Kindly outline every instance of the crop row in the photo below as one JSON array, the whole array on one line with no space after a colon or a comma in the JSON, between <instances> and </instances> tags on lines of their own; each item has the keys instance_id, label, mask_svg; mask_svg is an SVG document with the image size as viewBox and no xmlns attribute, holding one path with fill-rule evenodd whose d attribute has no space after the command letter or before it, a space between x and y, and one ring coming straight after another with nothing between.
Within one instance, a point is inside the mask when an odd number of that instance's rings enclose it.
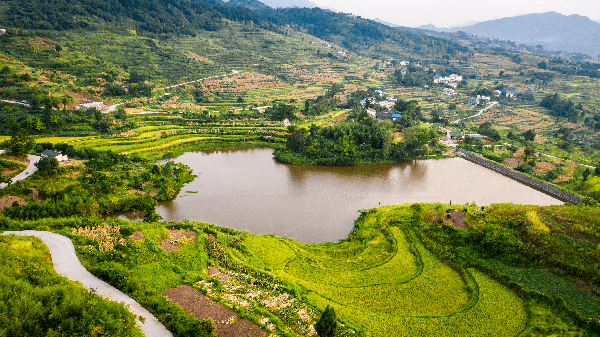
<instances>
[{"instance_id":1,"label":"crop row","mask_svg":"<svg viewBox=\"0 0 600 337\"><path fill-rule=\"evenodd\" d=\"M315 293L308 294L309 299L321 306L332 305L342 319L352 321L364 327L367 332L374 336L515 336L524 330L527 320L527 313L523 303L513 292L476 270L469 270L478 287L478 299L476 303L467 309L449 315L436 317L426 316L397 316L368 312L331 301ZM398 296L392 295L397 301L406 301Z\"/></svg>"},{"instance_id":2,"label":"crop row","mask_svg":"<svg viewBox=\"0 0 600 337\"><path fill-rule=\"evenodd\" d=\"M524 268L509 266L497 261L489 261L488 265L492 268L502 273L509 275L514 281L523 285L526 289L535 290L551 297L562 298L569 308L578 312L585 316L595 316L600 317L600 301L597 297L591 296L580 289L572 282L543 270L534 268Z\"/></svg>"},{"instance_id":3,"label":"crop row","mask_svg":"<svg viewBox=\"0 0 600 337\"><path fill-rule=\"evenodd\" d=\"M328 269L318 265L311 263L300 257L290 262L287 266L286 272L295 277L315 284L319 284L346 287L361 287L386 283L397 283L404 282L415 276L418 270L416 258L409 250L410 243L406 239L403 233L398 228L394 227L390 229L394 237L397 244L397 250L393 257L386 263L372 268L345 271Z\"/></svg>"},{"instance_id":4,"label":"crop row","mask_svg":"<svg viewBox=\"0 0 600 337\"><path fill-rule=\"evenodd\" d=\"M314 283L306 280L297 280L308 289L317 293L323 297L344 305L376 313L383 313L391 315L445 315L458 311L468 303L470 294L459 273L440 261L425 249L419 242L415 242L418 251L423 264L423 269L421 273L407 282L401 282L382 284L392 280L395 269L387 264L381 266L380 285L365 286L357 283L354 288L346 288ZM407 249L404 254L411 254Z\"/></svg>"}]
</instances>

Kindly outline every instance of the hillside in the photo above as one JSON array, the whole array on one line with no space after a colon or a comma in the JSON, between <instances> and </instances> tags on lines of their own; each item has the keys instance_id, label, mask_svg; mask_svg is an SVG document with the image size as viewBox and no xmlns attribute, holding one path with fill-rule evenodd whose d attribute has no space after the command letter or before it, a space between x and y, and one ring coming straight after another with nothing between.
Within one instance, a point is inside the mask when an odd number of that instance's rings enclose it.
<instances>
[{"instance_id":1,"label":"hillside","mask_svg":"<svg viewBox=\"0 0 600 337\"><path fill-rule=\"evenodd\" d=\"M236 6L228 5L220 0L191 1L175 1L159 2L155 0L143 0L132 2L121 0L112 0L108 2L93 2L73 1L56 6L48 0L35 0L26 4L13 0L4 5L4 11L0 16L0 24L8 27L49 30L64 30L78 28L124 32L134 30L154 34L180 34L195 35L195 30L216 31L224 26L222 19L240 22L252 22L256 27L282 33L287 25L293 25L302 29L309 34L331 42L367 56L379 55L396 58L403 57L438 59L447 53L456 56L467 51L459 45L442 39L420 36L400 31L375 22L348 15L315 8L282 8L278 9L264 8L254 11L245 7L251 2L235 2Z\"/></svg>"},{"instance_id":2,"label":"hillside","mask_svg":"<svg viewBox=\"0 0 600 337\"><path fill-rule=\"evenodd\" d=\"M517 43L513 40L505 40L467 33L459 28L438 28L432 24L420 26L419 28L413 28L400 26L386 22L376 20L376 21L388 26L404 31L419 35L430 36L449 40L464 46L470 46L478 48L493 49L498 49L553 58L560 58L568 61L587 62L598 62L600 58L579 52L570 52L558 50L553 50L538 44Z\"/></svg>"},{"instance_id":3,"label":"hillside","mask_svg":"<svg viewBox=\"0 0 600 337\"><path fill-rule=\"evenodd\" d=\"M585 54L594 57L600 56L600 24L585 17L577 15L566 16L555 12L546 12L548 13L531 14L482 22L466 27L453 28L454 31L462 31L479 36L496 39L513 41L517 43L535 46L540 45L551 50Z\"/></svg>"},{"instance_id":4,"label":"hillside","mask_svg":"<svg viewBox=\"0 0 600 337\"><path fill-rule=\"evenodd\" d=\"M70 163L53 165L49 159L34 175L0 190L0 231L32 229L57 232L71 239L86 269L121 290L152 312L176 336L211 336L239 328L256 336L314 336L315 325L327 306L333 306L340 322L340 336L537 336L554 335L593 336L600 332L599 212L600 188L600 75L597 64L573 62L500 48L505 45L464 33L449 33L456 41L443 40L443 34L389 27L373 21L315 8L271 8L254 0L220 1L130 0L11 1L0 4L0 24L9 31L0 36L0 99L0 145L10 153L1 156L2 180L8 180L30 163L27 154L53 149L69 156ZM170 159L190 151L230 151L251 147L271 148L280 168L286 163L333 165L393 165L420 177L418 170L405 170L403 161L454 156L448 145L463 148L582 198L582 205L540 206L497 204L492 205L404 204L362 211L346 240L311 245L275 235L256 235L198 221L160 222L156 204L173 200L193 178L191 168ZM57 278L51 271L48 255L38 241L0 237L0 268L10 273L0 275L0 301L18 303L19 313L0 305L0 335L29 336L35 333L18 333L21 322L47 322L39 318L67 305L60 289L80 293L74 315L35 328L38 336L63 323L98 326L97 335L121 327L134 337L133 319L117 306L111 315L98 315L104 325L91 319L94 308L109 308L109 302L94 303L94 296ZM19 295L32 293L52 303L29 313L26 309L35 302ZM145 221L133 223L113 218L125 211ZM463 141L448 142L446 129L466 135ZM202 184L184 195L207 192ZM371 116L384 113L392 118L381 122ZM77 108L93 101L99 108ZM364 175L373 174L372 166L365 166ZM274 203L282 196L267 197Z\"/></svg>"},{"instance_id":5,"label":"hillside","mask_svg":"<svg viewBox=\"0 0 600 337\"><path fill-rule=\"evenodd\" d=\"M71 238L83 264L94 274L147 306L176 336L210 336L210 326L228 330L249 324L259 335L298 336L314 335L319 314L329 305L333 306L342 324L339 328L340 336L482 336L596 335L600 330L600 304L598 280L598 209L565 206L543 207L500 204L487 207L414 204L392 206L362 211L349 237L337 243L308 244L269 235L259 236L209 224L190 221L164 224L127 222L118 220L82 219L34 221L4 221L0 228L48 229ZM19 256L14 243L8 253L0 244L0 253ZM201 317L212 317L197 322L180 308ZM21 283L33 288L24 269ZM18 257L4 264L18 265ZM13 240L0 237L0 241L12 244ZM217 313L228 312L225 318Z\"/></svg>"}]
</instances>

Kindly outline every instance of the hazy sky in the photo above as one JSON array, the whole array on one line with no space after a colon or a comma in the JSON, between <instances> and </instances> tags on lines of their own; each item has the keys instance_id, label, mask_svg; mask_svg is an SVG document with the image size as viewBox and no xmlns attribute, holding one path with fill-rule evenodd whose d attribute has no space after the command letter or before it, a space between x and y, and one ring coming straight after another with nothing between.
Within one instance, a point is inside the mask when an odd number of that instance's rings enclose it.
<instances>
[{"instance_id":1,"label":"hazy sky","mask_svg":"<svg viewBox=\"0 0 600 337\"><path fill-rule=\"evenodd\" d=\"M350 13L370 19L377 18L392 23L404 26L415 27L431 23L439 27L447 27L461 25L474 21L484 21L532 13L539 13L554 11L566 15L577 14L588 17L595 21L600 20L600 0L497 0L493 1L487 0L396 0L310 0L321 7L329 7L345 13Z\"/></svg>"}]
</instances>

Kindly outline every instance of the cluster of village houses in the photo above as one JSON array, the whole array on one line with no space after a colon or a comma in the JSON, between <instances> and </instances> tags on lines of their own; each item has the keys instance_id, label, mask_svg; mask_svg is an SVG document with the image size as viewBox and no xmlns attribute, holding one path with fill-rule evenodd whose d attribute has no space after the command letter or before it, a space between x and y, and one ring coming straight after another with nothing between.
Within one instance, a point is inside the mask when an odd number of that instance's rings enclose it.
<instances>
[{"instance_id":1,"label":"cluster of village houses","mask_svg":"<svg viewBox=\"0 0 600 337\"><path fill-rule=\"evenodd\" d=\"M433 80L435 84L444 84L448 87L443 88L443 94L450 96L460 96L460 94L455 91L457 87L459 82L463 80L462 76L456 74L452 74L448 76L434 76ZM491 101L491 97L482 95L478 95L475 97L470 97L467 103L471 105L476 105L488 103ZM515 100L516 96L514 92L508 91L503 92L500 90L495 90L494 93L499 97L505 96L507 99L511 99Z\"/></svg>"},{"instance_id":2,"label":"cluster of village houses","mask_svg":"<svg viewBox=\"0 0 600 337\"><path fill-rule=\"evenodd\" d=\"M378 105L385 108L385 110L377 111L372 108L367 108L367 113L371 116L378 121L383 121L387 120L394 121L400 118L403 115L396 113L393 109L397 100L395 96L391 95L387 95L386 91L379 90L375 90L375 93L381 97L384 97L384 99L379 101L374 97L367 97L361 101L361 105L366 106L367 102L371 105Z\"/></svg>"},{"instance_id":3,"label":"cluster of village houses","mask_svg":"<svg viewBox=\"0 0 600 337\"><path fill-rule=\"evenodd\" d=\"M462 81L463 77L459 75L455 74L452 74L448 76L434 76L434 84L440 84L440 83L444 84L448 86L443 89L443 93L446 95L453 96L457 96L461 95L454 90L458 87L458 82Z\"/></svg>"}]
</instances>

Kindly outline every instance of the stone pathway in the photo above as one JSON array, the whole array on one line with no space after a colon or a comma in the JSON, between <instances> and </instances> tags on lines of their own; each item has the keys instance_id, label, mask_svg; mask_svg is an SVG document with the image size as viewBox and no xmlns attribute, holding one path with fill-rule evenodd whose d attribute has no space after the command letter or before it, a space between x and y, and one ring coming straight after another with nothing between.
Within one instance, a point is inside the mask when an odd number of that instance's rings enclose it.
<instances>
[{"instance_id":1,"label":"stone pathway","mask_svg":"<svg viewBox=\"0 0 600 337\"><path fill-rule=\"evenodd\" d=\"M35 236L41 239L44 244L49 247L54 267L58 274L79 282L88 290L92 290L101 297L126 304L132 313L145 319L144 323L137 321L144 334L149 337L172 337L172 334L148 311L133 299L107 283L95 277L84 268L77 257L72 241L64 236L49 232L48 231L8 231L1 234L4 235Z\"/></svg>"}]
</instances>

